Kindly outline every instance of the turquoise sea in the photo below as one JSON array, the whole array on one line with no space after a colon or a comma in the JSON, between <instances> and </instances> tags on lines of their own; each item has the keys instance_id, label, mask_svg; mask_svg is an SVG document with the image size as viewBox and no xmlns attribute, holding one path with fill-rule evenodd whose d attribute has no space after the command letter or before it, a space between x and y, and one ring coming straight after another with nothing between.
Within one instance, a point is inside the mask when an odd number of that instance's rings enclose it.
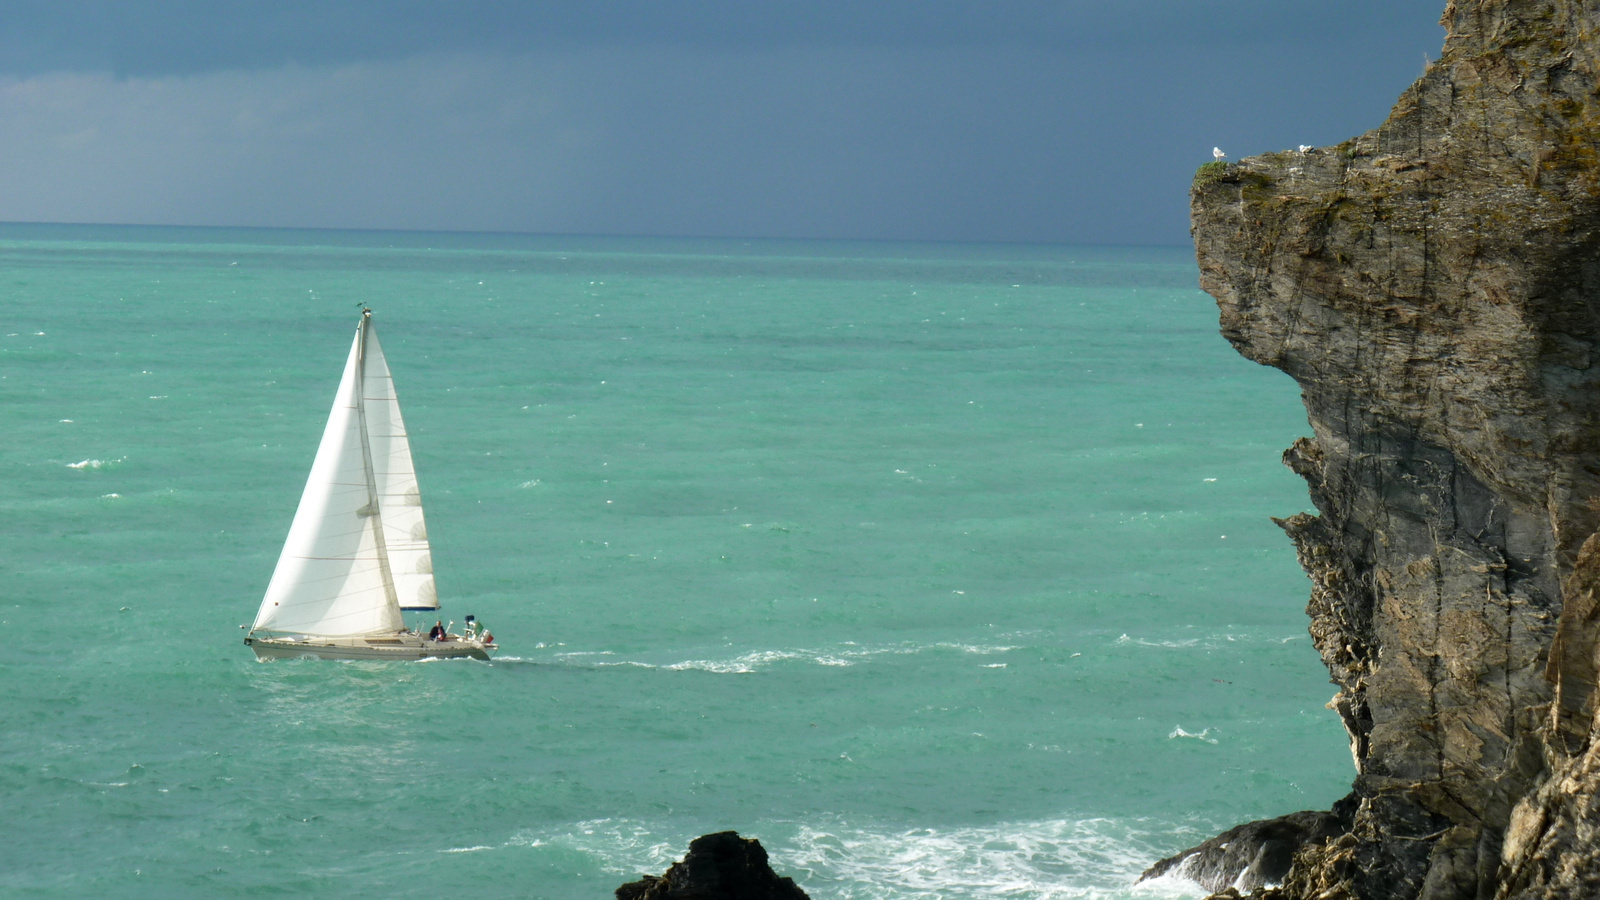
<instances>
[{"instance_id":1,"label":"turquoise sea","mask_svg":"<svg viewBox=\"0 0 1600 900\"><path fill-rule=\"evenodd\" d=\"M1245 819L1326 806L1345 792L1353 771L1302 610L1308 585L1270 515L1291 515L1309 502L1279 452L1308 428L1291 380L1239 358L1220 336L1188 249L641 239L359 232L0 225L0 761L0 897L608 897L619 883L666 868L696 835L729 828L762 840L776 867L818 898L1086 898L1198 896L1192 885L1130 886L1148 863ZM478 614L503 646L493 663L258 662L243 642L294 512L363 302L371 306L410 426L446 620Z\"/></svg>"}]
</instances>

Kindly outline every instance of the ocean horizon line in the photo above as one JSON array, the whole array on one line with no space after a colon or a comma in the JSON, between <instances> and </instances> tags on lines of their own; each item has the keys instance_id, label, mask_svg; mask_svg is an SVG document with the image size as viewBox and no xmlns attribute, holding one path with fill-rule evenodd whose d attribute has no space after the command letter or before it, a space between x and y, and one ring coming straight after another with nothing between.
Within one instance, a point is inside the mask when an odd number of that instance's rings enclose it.
<instances>
[{"instance_id":1,"label":"ocean horizon line","mask_svg":"<svg viewBox=\"0 0 1600 900\"><path fill-rule=\"evenodd\" d=\"M64 222L0 220L0 239L10 238L4 232L9 229L114 229L118 231L182 232L211 231L242 233L378 235L390 236L472 238L513 238L543 240L595 240L707 243L811 244L949 247L962 246L996 248L1065 248L1110 251L1193 250L1189 243L1112 243L852 237L712 235L575 232L522 232L518 231L311 226L102 222Z\"/></svg>"}]
</instances>

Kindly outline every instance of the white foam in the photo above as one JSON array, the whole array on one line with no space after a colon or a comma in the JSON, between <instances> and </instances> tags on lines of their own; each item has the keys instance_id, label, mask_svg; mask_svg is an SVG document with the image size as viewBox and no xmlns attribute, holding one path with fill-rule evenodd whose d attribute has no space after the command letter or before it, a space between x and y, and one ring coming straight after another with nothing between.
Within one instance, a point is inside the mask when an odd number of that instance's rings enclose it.
<instances>
[{"instance_id":1,"label":"white foam","mask_svg":"<svg viewBox=\"0 0 1600 900\"><path fill-rule=\"evenodd\" d=\"M1009 652L1020 648L1016 646L996 645L985 645L950 643L939 643L932 646L937 649L953 649L970 654L981 655L986 655Z\"/></svg>"},{"instance_id":2,"label":"white foam","mask_svg":"<svg viewBox=\"0 0 1600 900\"><path fill-rule=\"evenodd\" d=\"M832 648L787 648L750 651L730 658L700 658L670 662L630 659L592 660L585 657L616 656L615 651L568 651L556 655L576 663L595 666L627 666L675 671L701 671L719 674L748 674L761 671L779 663L796 662L829 667L849 667L878 656L889 655L911 655L932 651L952 651L981 656L1010 652L1021 648L1009 645L987 645L946 642L931 644L906 643L871 647L863 647L848 641ZM987 666L991 668L1004 668L1007 664L998 663Z\"/></svg>"},{"instance_id":3,"label":"white foam","mask_svg":"<svg viewBox=\"0 0 1600 900\"><path fill-rule=\"evenodd\" d=\"M1218 743L1218 739L1210 737L1211 728L1206 728L1198 733L1191 733L1185 730L1180 726L1175 726L1174 730L1168 735L1168 739L1190 738L1214 745Z\"/></svg>"},{"instance_id":4,"label":"white foam","mask_svg":"<svg viewBox=\"0 0 1600 900\"><path fill-rule=\"evenodd\" d=\"M727 661L705 660L691 660L668 665L663 668L676 671L694 669L723 674L745 674L752 673L775 662L803 658L800 652L775 650L776 651L757 651L745 654Z\"/></svg>"},{"instance_id":5,"label":"white foam","mask_svg":"<svg viewBox=\"0 0 1600 900\"><path fill-rule=\"evenodd\" d=\"M1091 819L1001 823L987 826L883 832L854 828L824 829L803 826L794 837L794 847L764 841L776 865L813 893L854 900L927 900L958 897L976 900L1109 900L1113 898L1193 898L1204 894L1194 884L1175 879L1133 887L1142 869L1184 840L1160 840L1164 835L1137 822Z\"/></svg>"},{"instance_id":6,"label":"white foam","mask_svg":"<svg viewBox=\"0 0 1600 900\"><path fill-rule=\"evenodd\" d=\"M1178 640L1153 641L1142 638L1131 638L1128 634L1123 634L1114 643L1121 645L1131 644L1148 647L1156 647L1173 649L1197 647L1203 645L1203 638L1193 638Z\"/></svg>"},{"instance_id":7,"label":"white foam","mask_svg":"<svg viewBox=\"0 0 1600 900\"><path fill-rule=\"evenodd\" d=\"M1207 895L1207 891L1201 888L1198 883L1184 876L1172 872L1137 885L1126 895L1132 898L1157 898L1177 900L1186 900Z\"/></svg>"},{"instance_id":8,"label":"white foam","mask_svg":"<svg viewBox=\"0 0 1600 900\"><path fill-rule=\"evenodd\" d=\"M111 460L85 459L79 462L66 464L66 467L74 469L99 469L103 467L113 465L124 461L125 457Z\"/></svg>"},{"instance_id":9,"label":"white foam","mask_svg":"<svg viewBox=\"0 0 1600 900\"><path fill-rule=\"evenodd\" d=\"M792 878L812 896L856 900L1181 900L1193 900L1207 893L1190 881L1169 877L1135 886L1138 876L1151 862L1202 839L1200 831L1145 820L1063 819L947 828L875 828L833 823L762 823L741 830L746 836L760 839L776 872ZM515 832L502 846L547 849L585 856L600 870L627 881L645 873L659 874L681 858L695 834L637 820L602 819Z\"/></svg>"},{"instance_id":10,"label":"white foam","mask_svg":"<svg viewBox=\"0 0 1600 900\"><path fill-rule=\"evenodd\" d=\"M554 847L591 857L602 871L632 879L644 873L660 873L681 858L692 836L664 835L642 823L629 820L602 819L575 823L564 827L558 832L525 829L514 834L504 845L533 848Z\"/></svg>"},{"instance_id":11,"label":"white foam","mask_svg":"<svg viewBox=\"0 0 1600 900\"><path fill-rule=\"evenodd\" d=\"M1302 635L1292 635L1285 637L1280 634L1240 632L1223 632L1178 639L1151 639L1123 634L1113 641L1114 645L1169 649L1188 649L1213 650L1221 649L1231 643L1258 644L1282 644L1301 639Z\"/></svg>"}]
</instances>

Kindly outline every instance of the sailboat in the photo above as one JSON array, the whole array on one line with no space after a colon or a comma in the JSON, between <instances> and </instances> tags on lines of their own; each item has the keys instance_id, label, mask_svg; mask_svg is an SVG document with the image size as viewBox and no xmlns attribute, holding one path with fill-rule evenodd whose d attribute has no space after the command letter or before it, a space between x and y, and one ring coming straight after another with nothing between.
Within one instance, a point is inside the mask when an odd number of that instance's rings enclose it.
<instances>
[{"instance_id":1,"label":"sailboat","mask_svg":"<svg viewBox=\"0 0 1600 900\"><path fill-rule=\"evenodd\" d=\"M334 403L293 522L256 617L244 641L261 660L288 657L408 660L465 657L488 659L494 648L492 635L478 629L471 615L464 635L437 628L428 636L404 626L404 612L436 612L439 608L419 488L391 374L373 327L370 309L363 309Z\"/></svg>"}]
</instances>

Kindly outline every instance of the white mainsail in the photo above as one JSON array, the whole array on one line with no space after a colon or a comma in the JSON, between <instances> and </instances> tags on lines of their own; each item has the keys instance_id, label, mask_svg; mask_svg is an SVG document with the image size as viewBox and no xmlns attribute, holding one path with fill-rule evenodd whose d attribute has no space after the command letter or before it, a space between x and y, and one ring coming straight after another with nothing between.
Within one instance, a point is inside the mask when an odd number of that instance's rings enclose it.
<instances>
[{"instance_id":1,"label":"white mainsail","mask_svg":"<svg viewBox=\"0 0 1600 900\"><path fill-rule=\"evenodd\" d=\"M390 374L367 312L363 312L330 416L295 517L252 630L334 637L402 631L401 609L437 609L429 547L409 445Z\"/></svg>"}]
</instances>

